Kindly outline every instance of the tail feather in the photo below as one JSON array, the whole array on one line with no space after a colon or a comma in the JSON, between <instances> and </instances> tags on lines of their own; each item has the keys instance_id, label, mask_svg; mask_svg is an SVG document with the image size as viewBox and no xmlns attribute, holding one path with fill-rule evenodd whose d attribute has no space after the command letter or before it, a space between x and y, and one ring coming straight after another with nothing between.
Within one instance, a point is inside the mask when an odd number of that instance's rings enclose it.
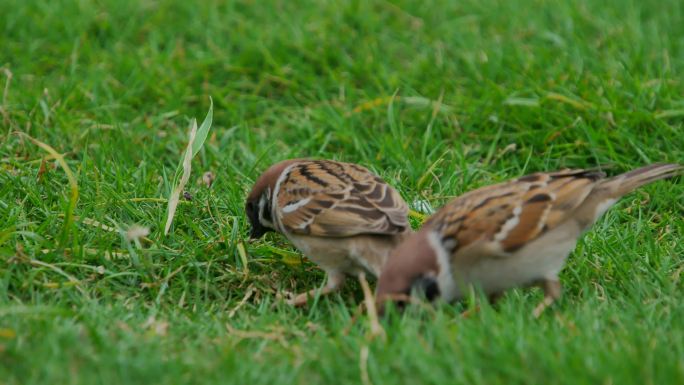
<instances>
[{"instance_id":1,"label":"tail feather","mask_svg":"<svg viewBox=\"0 0 684 385\"><path fill-rule=\"evenodd\" d=\"M603 185L611 190L616 198L628 193L642 186L655 181L672 177L681 174L684 169L683 165L669 163L658 163L645 166L614 177L606 180Z\"/></svg>"}]
</instances>

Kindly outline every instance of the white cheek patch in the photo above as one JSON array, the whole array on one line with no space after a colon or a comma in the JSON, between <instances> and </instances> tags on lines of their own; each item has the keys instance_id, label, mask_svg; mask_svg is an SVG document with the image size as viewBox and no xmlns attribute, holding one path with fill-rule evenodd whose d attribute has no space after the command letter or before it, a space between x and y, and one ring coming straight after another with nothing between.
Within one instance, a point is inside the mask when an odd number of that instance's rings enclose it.
<instances>
[{"instance_id":1,"label":"white cheek patch","mask_svg":"<svg viewBox=\"0 0 684 385\"><path fill-rule=\"evenodd\" d=\"M437 277L436 276L441 296L444 300L449 301L453 300L457 290L456 283L452 275L450 257L449 253L442 243L441 244L440 235L436 232L432 231L427 233L428 243L435 253L439 270Z\"/></svg>"},{"instance_id":2,"label":"white cheek patch","mask_svg":"<svg viewBox=\"0 0 684 385\"><path fill-rule=\"evenodd\" d=\"M505 239L513 228L518 225L519 221L520 221L519 217L522 211L522 207L517 205L513 211L513 217L507 220L504 224L499 232L495 235L494 239L497 241L501 241Z\"/></svg>"},{"instance_id":3,"label":"white cheek patch","mask_svg":"<svg viewBox=\"0 0 684 385\"><path fill-rule=\"evenodd\" d=\"M290 173L294 166L298 163L295 163L285 168L278 178L274 187L273 193L268 195L271 199L272 217L274 222L278 224L278 231L284 232L284 228L282 224L282 220L279 214L279 210L274 210L277 206L277 200L281 185ZM275 223L271 223L272 228L276 229Z\"/></svg>"},{"instance_id":4,"label":"white cheek patch","mask_svg":"<svg viewBox=\"0 0 684 385\"><path fill-rule=\"evenodd\" d=\"M289 213L293 212L309 203L311 201L311 197L307 197L307 198L289 204L283 207L282 212L285 213Z\"/></svg>"},{"instance_id":5,"label":"white cheek patch","mask_svg":"<svg viewBox=\"0 0 684 385\"><path fill-rule=\"evenodd\" d=\"M259 201L258 205L259 209L258 213L259 221L263 227L275 228L272 222L264 218L264 210L268 209L266 206L266 202L268 199L268 193L262 195Z\"/></svg>"},{"instance_id":6,"label":"white cheek patch","mask_svg":"<svg viewBox=\"0 0 684 385\"><path fill-rule=\"evenodd\" d=\"M285 168L278 178L274 187L273 195L271 196L273 203L273 207L275 207L281 184L287 177L296 163Z\"/></svg>"}]
</instances>

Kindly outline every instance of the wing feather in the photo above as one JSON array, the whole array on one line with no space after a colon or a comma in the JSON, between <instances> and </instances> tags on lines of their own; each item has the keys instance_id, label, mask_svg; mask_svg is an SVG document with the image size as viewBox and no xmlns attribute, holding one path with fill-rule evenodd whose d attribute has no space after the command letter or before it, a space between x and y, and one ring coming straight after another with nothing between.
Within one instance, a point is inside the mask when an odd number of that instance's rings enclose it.
<instances>
[{"instance_id":1,"label":"wing feather","mask_svg":"<svg viewBox=\"0 0 684 385\"><path fill-rule=\"evenodd\" d=\"M299 162L291 167L287 176L279 187L275 212L278 220L284 230L290 233L332 237L344 237L365 234L398 234L410 229L408 221L408 207L397 191L367 169L353 164L323 160Z\"/></svg>"},{"instance_id":2,"label":"wing feather","mask_svg":"<svg viewBox=\"0 0 684 385\"><path fill-rule=\"evenodd\" d=\"M450 202L429 220L428 225L437 230L450 247L452 254L461 248L480 243L492 245L506 253L516 250L567 220L572 214L587 198L604 174L589 170L564 170L551 173L538 173L529 175L507 182L474 190Z\"/></svg>"}]
</instances>

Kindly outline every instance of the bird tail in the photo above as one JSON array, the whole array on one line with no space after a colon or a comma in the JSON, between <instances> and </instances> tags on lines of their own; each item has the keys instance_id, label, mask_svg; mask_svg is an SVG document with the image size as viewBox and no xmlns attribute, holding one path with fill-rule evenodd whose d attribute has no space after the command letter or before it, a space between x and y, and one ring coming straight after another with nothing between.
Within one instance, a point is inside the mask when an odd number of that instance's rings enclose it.
<instances>
[{"instance_id":1,"label":"bird tail","mask_svg":"<svg viewBox=\"0 0 684 385\"><path fill-rule=\"evenodd\" d=\"M608 179L601 185L611 191L613 196L618 197L622 196L642 186L658 180L669 178L677 175L681 175L684 169L684 165L669 163L658 163L646 166L616 176Z\"/></svg>"}]
</instances>

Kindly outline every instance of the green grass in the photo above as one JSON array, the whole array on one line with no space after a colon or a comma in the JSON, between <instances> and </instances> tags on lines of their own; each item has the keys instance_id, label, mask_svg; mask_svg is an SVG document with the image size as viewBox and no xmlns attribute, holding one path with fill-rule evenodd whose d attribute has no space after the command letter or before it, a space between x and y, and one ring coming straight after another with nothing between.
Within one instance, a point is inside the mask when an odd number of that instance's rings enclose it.
<instances>
[{"instance_id":1,"label":"green grass","mask_svg":"<svg viewBox=\"0 0 684 385\"><path fill-rule=\"evenodd\" d=\"M0 314L0 384L95 383L278 383L649 384L684 384L684 185L681 179L653 184L623 199L579 243L561 277L565 298L538 321L530 313L542 294L536 290L512 290L496 308L486 307L468 320L459 316L464 304L416 307L382 320L388 339L369 339L367 318L353 316L362 296L357 284L301 310L274 303L277 290L300 291L322 284L323 274L277 235L249 243L242 201L254 178L271 163L290 157L325 157L360 163L373 169L397 187L409 203L424 199L438 207L455 194L534 171L573 167L612 166L611 174L656 161L684 162L684 5L680 0L536 1L262 1L4 0L0 2ZM166 208L175 169L187 143L187 126L192 117L203 119L212 96L214 101L214 127L193 164L193 175L186 189L194 199L180 203L170 235L163 236ZM76 177L78 196L73 223L67 219L72 192L65 172L51 160L40 166L49 154L16 132L26 133L58 150ZM151 228L151 234L139 244L126 240L125 232L133 223ZM210 189L196 182L206 170L218 176ZM245 245L247 265L239 250Z\"/></svg>"}]
</instances>

